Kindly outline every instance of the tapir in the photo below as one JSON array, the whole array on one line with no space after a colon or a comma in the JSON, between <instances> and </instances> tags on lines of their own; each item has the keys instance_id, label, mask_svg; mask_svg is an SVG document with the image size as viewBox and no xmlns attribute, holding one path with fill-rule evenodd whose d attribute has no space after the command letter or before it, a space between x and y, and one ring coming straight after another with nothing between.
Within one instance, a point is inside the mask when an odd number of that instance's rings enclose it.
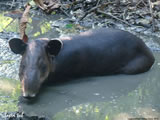
<instances>
[{"instance_id":1,"label":"tapir","mask_svg":"<svg viewBox=\"0 0 160 120\"><path fill-rule=\"evenodd\" d=\"M42 39L31 40L25 44L21 39L17 38L13 38L9 41L9 45L12 51L16 54L22 55L19 71L19 77L21 82L22 88L23 97L28 98L34 98L37 94L39 92L40 88L45 81L50 75L50 82L54 83L56 81L63 79L90 76L99 76L121 74L136 74L145 72L149 70L154 63L155 59L151 51L145 44L141 39L130 33L126 31L116 29L104 28L99 28L101 29L92 30L75 35L71 37L62 38Z\"/></svg>"}]
</instances>

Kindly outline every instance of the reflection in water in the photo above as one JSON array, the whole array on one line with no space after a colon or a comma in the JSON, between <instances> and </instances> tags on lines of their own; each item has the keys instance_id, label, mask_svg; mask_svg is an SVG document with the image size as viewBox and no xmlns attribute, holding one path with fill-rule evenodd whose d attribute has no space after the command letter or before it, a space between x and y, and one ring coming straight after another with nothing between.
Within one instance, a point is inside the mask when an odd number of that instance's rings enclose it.
<instances>
[{"instance_id":1,"label":"reflection in water","mask_svg":"<svg viewBox=\"0 0 160 120\"><path fill-rule=\"evenodd\" d=\"M42 115L53 117L54 115L54 120L108 120L112 119L119 120L120 118L135 117L160 117L158 112L160 109L159 101L160 101L159 91L160 85L159 76L160 76L159 72L160 66L159 67L160 58L159 53L155 53L156 60L157 60L152 69L148 72L142 74L134 75L122 75L99 77L95 77L80 79L64 84L58 86L54 86L46 88L43 91L39 96L37 100L34 104L29 105L24 103L20 103L20 110L24 111L28 114L33 115L37 114L41 116Z\"/></svg>"}]
</instances>

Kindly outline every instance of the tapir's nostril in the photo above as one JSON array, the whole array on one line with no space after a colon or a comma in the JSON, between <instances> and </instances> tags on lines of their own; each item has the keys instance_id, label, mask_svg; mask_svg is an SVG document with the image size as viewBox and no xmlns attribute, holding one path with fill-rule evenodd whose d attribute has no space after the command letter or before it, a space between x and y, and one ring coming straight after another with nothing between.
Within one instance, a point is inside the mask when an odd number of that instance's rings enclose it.
<instances>
[{"instance_id":1,"label":"tapir's nostril","mask_svg":"<svg viewBox=\"0 0 160 120\"><path fill-rule=\"evenodd\" d=\"M24 92L23 96L24 98L29 99L33 98L37 95L33 94L25 94Z\"/></svg>"}]
</instances>

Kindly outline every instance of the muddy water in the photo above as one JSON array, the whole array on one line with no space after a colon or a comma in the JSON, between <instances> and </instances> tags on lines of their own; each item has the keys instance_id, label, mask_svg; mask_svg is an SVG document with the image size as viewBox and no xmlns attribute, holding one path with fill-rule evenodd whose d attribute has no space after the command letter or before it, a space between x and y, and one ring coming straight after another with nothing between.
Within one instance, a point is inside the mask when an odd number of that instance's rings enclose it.
<instances>
[{"instance_id":1,"label":"muddy water","mask_svg":"<svg viewBox=\"0 0 160 120\"><path fill-rule=\"evenodd\" d=\"M159 81L160 75L159 73L160 69L160 53L154 53L155 57L156 57L156 61L154 65L150 71L142 74L134 75L120 75L112 76L96 77L92 77L80 79L60 85L45 88L38 98L33 104L20 103L19 109L30 115L43 115L47 116L51 119L54 115L56 119L61 120L65 119L70 120L73 118L73 120L78 120L77 117L81 118L85 118L91 120L92 116L96 116L97 112L92 111L97 108L98 113L102 114L102 118L107 116L103 115L111 115L108 117L113 117L121 113L125 113L129 116L138 117L140 116L139 109L142 109L141 112L149 111L150 113L145 114L155 117L160 117L157 112L160 111L160 107L159 103L160 99L159 93L160 83L160 79ZM87 116L82 112L86 112L91 113ZM89 109L90 105L93 109ZM93 118L96 119L96 117ZM148 116L143 116L146 117Z\"/></svg>"}]
</instances>

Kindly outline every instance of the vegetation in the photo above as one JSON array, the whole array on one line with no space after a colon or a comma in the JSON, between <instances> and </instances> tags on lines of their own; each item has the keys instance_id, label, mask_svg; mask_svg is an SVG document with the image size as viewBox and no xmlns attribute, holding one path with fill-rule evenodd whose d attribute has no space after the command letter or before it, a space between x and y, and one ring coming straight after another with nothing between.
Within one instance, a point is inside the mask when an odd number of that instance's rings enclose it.
<instances>
[{"instance_id":1,"label":"vegetation","mask_svg":"<svg viewBox=\"0 0 160 120\"><path fill-rule=\"evenodd\" d=\"M10 112L17 111L18 109L18 105L17 107L18 102L18 98L20 95L20 85L19 81L11 79L5 78L0 78L0 112Z\"/></svg>"}]
</instances>

